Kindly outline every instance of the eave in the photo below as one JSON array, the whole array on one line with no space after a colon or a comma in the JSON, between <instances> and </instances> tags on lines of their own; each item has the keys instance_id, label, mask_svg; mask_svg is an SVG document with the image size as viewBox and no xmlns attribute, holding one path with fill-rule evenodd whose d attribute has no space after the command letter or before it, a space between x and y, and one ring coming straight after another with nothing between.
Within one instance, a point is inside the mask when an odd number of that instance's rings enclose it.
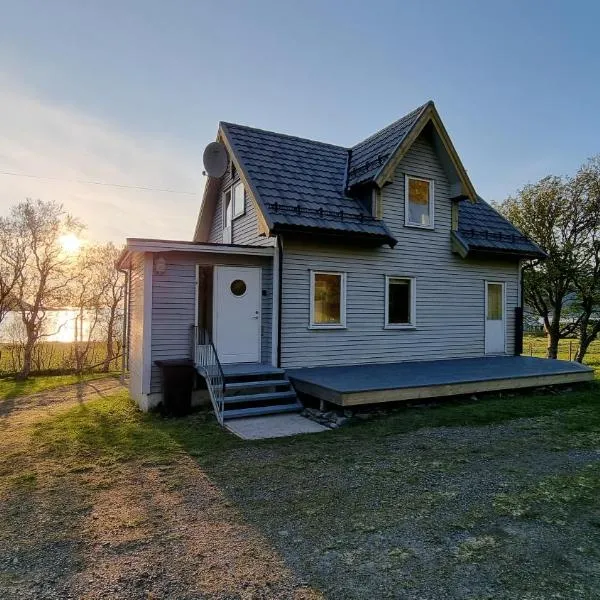
<instances>
[{"instance_id":1,"label":"eave","mask_svg":"<svg viewBox=\"0 0 600 600\"><path fill-rule=\"evenodd\" d=\"M129 268L130 260L132 255L137 252L146 253L161 253L174 252L183 253L237 255L273 257L275 252L273 247L263 246L211 243L201 243L185 241L137 238L127 238L125 247L118 259L116 265L118 269L125 269Z\"/></svg>"},{"instance_id":2,"label":"eave","mask_svg":"<svg viewBox=\"0 0 600 600\"><path fill-rule=\"evenodd\" d=\"M272 234L288 234L301 236L308 235L325 239L336 239L339 241L346 241L351 240L364 242L365 244L377 246L383 245L387 245L394 248L398 240L388 234L376 234L360 232L346 231L339 231L318 227L314 227L287 225L276 225L272 229Z\"/></svg>"}]
</instances>

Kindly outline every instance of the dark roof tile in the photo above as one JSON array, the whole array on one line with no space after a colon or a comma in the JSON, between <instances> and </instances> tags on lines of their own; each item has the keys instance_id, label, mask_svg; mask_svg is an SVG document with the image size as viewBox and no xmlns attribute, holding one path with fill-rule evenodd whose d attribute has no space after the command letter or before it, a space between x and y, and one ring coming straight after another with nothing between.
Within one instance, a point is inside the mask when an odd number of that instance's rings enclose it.
<instances>
[{"instance_id":1,"label":"dark roof tile","mask_svg":"<svg viewBox=\"0 0 600 600\"><path fill-rule=\"evenodd\" d=\"M429 101L390 125L357 144L352 148L348 174L348 186L371 181L386 161L410 131L423 111L430 103Z\"/></svg>"},{"instance_id":2,"label":"dark roof tile","mask_svg":"<svg viewBox=\"0 0 600 600\"><path fill-rule=\"evenodd\" d=\"M372 179L381 166L379 158L392 153L408 133L429 103L427 103L350 149L325 143L229 123L221 123L226 135L241 163L274 227L311 229L339 233L344 232L376 237L383 243L395 244L395 240L383 221L373 219L361 202L345 194L347 186L365 182ZM460 201L458 238L469 248L484 251L501 251L528 256L544 256L543 252L481 198L476 202Z\"/></svg>"},{"instance_id":3,"label":"dark roof tile","mask_svg":"<svg viewBox=\"0 0 600 600\"><path fill-rule=\"evenodd\" d=\"M491 251L503 251L517 254L521 253L525 256L535 256L542 258L546 256L545 252L521 233L518 229L502 216L479 196L476 203L465 200L459 202L459 227L458 232L460 239L470 250Z\"/></svg>"}]
</instances>

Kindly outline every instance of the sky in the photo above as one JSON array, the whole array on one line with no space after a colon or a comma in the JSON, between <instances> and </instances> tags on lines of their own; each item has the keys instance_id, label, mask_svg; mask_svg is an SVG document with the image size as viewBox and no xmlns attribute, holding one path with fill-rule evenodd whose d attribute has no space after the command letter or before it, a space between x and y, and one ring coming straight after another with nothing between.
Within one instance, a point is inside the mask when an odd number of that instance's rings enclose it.
<instances>
[{"instance_id":1,"label":"sky","mask_svg":"<svg viewBox=\"0 0 600 600\"><path fill-rule=\"evenodd\" d=\"M0 215L8 212L10 206L28 197L60 201L70 213L86 222L88 240L123 242L127 236L190 240L204 190L202 151L215 137L220 119L348 146L354 144L432 98L479 194L488 200L500 200L547 174L572 174L585 159L600 153L600 57L597 42L600 3L594 1L378 0L262 0L242 1L220 0L0 0Z\"/></svg>"}]
</instances>

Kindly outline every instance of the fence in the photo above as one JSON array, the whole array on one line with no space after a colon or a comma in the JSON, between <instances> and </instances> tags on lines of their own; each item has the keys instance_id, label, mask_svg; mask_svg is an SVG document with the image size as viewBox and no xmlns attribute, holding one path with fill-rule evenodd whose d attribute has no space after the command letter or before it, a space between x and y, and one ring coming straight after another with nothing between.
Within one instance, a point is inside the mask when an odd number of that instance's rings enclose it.
<instances>
[{"instance_id":1,"label":"fence","mask_svg":"<svg viewBox=\"0 0 600 600\"><path fill-rule=\"evenodd\" d=\"M547 357L547 340L545 336L541 336L525 335L524 339L523 350L524 355L539 357ZM578 341L574 339L560 339L558 346L558 358L565 360L574 360L579 346Z\"/></svg>"},{"instance_id":2,"label":"fence","mask_svg":"<svg viewBox=\"0 0 600 600\"><path fill-rule=\"evenodd\" d=\"M33 350L31 374L57 374L96 371L109 370L118 370L120 366L120 344L115 349L117 353L106 366L107 352L107 346L105 342L93 342L88 345L84 343L66 342L39 342ZM24 349L22 343L6 343L0 345L0 377L12 376L20 372L23 365Z\"/></svg>"}]
</instances>

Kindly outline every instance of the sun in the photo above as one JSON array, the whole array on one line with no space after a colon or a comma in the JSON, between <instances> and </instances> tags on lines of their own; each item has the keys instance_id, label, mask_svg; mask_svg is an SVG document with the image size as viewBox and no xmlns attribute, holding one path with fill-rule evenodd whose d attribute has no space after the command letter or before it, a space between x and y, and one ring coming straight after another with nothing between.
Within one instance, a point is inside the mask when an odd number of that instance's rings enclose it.
<instances>
[{"instance_id":1,"label":"sun","mask_svg":"<svg viewBox=\"0 0 600 600\"><path fill-rule=\"evenodd\" d=\"M67 233L69 234L62 235L59 240L62 247L63 251L69 254L73 254L77 253L81 246L83 242L73 233Z\"/></svg>"}]
</instances>

